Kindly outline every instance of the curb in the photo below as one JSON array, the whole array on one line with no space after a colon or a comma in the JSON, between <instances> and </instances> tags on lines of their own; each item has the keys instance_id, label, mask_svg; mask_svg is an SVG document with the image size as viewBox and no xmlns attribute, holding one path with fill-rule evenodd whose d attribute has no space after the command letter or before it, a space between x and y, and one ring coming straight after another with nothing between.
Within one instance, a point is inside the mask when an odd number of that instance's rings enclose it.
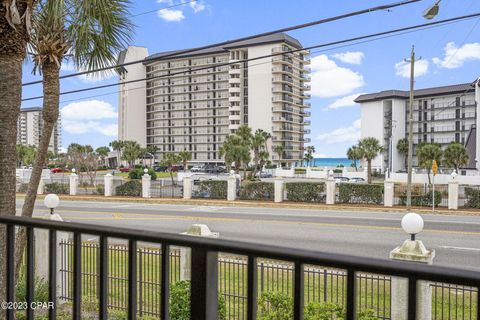
<instances>
[{"instance_id":1,"label":"curb","mask_svg":"<svg viewBox=\"0 0 480 320\"><path fill-rule=\"evenodd\" d=\"M196 199L186 200L179 198L150 198L128 197L120 197L114 196L110 197L98 196L80 196L60 195L61 200L66 201L81 201L104 202L126 202L135 203L158 204L181 205L216 206L231 207L252 207L294 209L315 210L330 211L358 211L381 212L398 212L396 213L406 212L405 207L385 207L366 205L337 205L315 204L286 202L278 203L262 201L242 200L233 201L204 199ZM480 215L480 210L451 210L442 208L437 210L436 209L434 214L449 215L463 215L476 216ZM414 207L413 211L420 213L432 213L431 208ZM24 199L26 194L17 194L17 199ZM37 199L43 199L46 195L37 195Z\"/></svg>"}]
</instances>

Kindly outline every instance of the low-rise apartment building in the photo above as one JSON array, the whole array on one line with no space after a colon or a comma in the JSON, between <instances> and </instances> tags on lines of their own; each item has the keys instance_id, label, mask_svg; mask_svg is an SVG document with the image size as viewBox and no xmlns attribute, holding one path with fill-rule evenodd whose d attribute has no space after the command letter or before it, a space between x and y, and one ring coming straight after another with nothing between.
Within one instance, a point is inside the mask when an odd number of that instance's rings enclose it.
<instances>
[{"instance_id":1,"label":"low-rise apartment building","mask_svg":"<svg viewBox=\"0 0 480 320\"><path fill-rule=\"evenodd\" d=\"M414 90L413 117L413 143L414 147L413 164L417 166L416 148L419 143L439 143L443 148L453 141L466 145L470 135L470 145L474 141L474 147L469 147L470 158L479 159L480 155L476 143L480 138L475 128L479 126L478 112L480 97L479 81L476 82ZM372 167L385 172L390 169L394 172L405 170L405 156L397 152L397 144L399 140L408 137L408 117L409 91L389 90L359 96L355 101L361 105L361 138L370 137L375 137L382 143L385 151L372 162ZM477 163L471 167L479 170L479 164Z\"/></svg>"},{"instance_id":2,"label":"low-rise apartment building","mask_svg":"<svg viewBox=\"0 0 480 320\"><path fill-rule=\"evenodd\" d=\"M193 155L192 162L205 163L223 162L219 154L219 150L227 135L234 132L240 125L246 124L254 130L261 129L272 134L272 139L268 144L271 160L277 163L288 164L303 159L304 143L310 142L305 136L309 133L309 107L309 52L303 49L299 41L285 34L278 34L187 53L180 51L166 52L149 55L146 48L130 47L119 55L119 64L145 58L144 64L134 64L116 69L120 76L119 115L119 140L137 140L142 146L153 145L158 147L158 158L162 159L163 155L170 152L190 151ZM280 158L272 149L278 145L283 145L284 152ZM147 78L141 82L129 83L129 80ZM282 52L286 54L271 57L270 55ZM252 61L244 60L258 58Z\"/></svg>"},{"instance_id":3,"label":"low-rise apartment building","mask_svg":"<svg viewBox=\"0 0 480 320\"><path fill-rule=\"evenodd\" d=\"M30 108L22 108L17 121L17 144L33 146L38 147L43 130L43 122L42 107L32 107ZM61 147L61 117L60 115L53 131L49 146L49 151L56 153L58 153Z\"/></svg>"}]
</instances>

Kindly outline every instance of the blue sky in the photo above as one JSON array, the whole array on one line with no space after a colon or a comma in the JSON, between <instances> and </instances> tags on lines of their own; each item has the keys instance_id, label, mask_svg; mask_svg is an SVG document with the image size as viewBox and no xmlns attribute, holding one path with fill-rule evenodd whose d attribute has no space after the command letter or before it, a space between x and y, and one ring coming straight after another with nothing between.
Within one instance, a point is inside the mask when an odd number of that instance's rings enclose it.
<instances>
[{"instance_id":1,"label":"blue sky","mask_svg":"<svg viewBox=\"0 0 480 320\"><path fill-rule=\"evenodd\" d=\"M417 55L423 58L417 63L416 88L471 82L480 76L480 20L476 19L375 41L326 50L312 50L312 122L310 138L317 151L317 156L328 157L343 157L347 148L358 141L360 126L360 108L352 103L352 99L359 94L389 89L408 89L408 69L402 62L410 53L411 46L415 44ZM150 53L198 46L227 40L332 16L377 5L391 3L396 0L371 1L337 0L241 0L199 0L193 3L143 15L133 18L136 28L132 45L146 46ZM116 138L117 104L116 87L61 97L61 105L63 120L63 148L72 142L99 146L106 145ZM417 3L387 11L377 12L291 32L305 47L425 22L420 13L435 0L424 0ZM476 0L442 0L438 20L480 11L480 2ZM142 0L133 2L131 13L137 14L166 7L187 0ZM85 78L71 78L62 81L61 90L65 91L116 82L116 76L99 81ZM24 87L23 98L41 95L41 85ZM26 63L24 69L24 82L39 78L31 74L31 65ZM23 107L41 106L41 100L23 102ZM65 62L61 72L66 74L75 71Z\"/></svg>"}]
</instances>

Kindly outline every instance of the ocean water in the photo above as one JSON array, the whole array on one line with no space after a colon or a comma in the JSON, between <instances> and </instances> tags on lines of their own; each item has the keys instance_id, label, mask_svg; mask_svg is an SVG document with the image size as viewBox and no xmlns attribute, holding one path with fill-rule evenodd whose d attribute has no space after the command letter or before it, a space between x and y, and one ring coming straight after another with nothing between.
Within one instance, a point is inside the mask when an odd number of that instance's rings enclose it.
<instances>
[{"instance_id":1,"label":"ocean water","mask_svg":"<svg viewBox=\"0 0 480 320\"><path fill-rule=\"evenodd\" d=\"M350 167L352 162L349 159L345 158L316 158L315 157L313 166L318 167L334 167L342 165L346 167Z\"/></svg>"}]
</instances>

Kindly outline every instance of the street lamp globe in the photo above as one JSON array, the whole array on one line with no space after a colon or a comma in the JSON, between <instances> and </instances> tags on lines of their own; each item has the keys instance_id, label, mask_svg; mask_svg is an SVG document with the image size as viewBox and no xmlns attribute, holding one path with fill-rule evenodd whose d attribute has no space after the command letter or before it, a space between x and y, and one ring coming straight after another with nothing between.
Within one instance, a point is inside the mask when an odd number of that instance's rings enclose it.
<instances>
[{"instance_id":1,"label":"street lamp globe","mask_svg":"<svg viewBox=\"0 0 480 320\"><path fill-rule=\"evenodd\" d=\"M439 4L441 1L442 0L438 0L435 4L427 8L423 13L423 17L429 20L433 19L434 17L438 15L439 11Z\"/></svg>"},{"instance_id":2,"label":"street lamp globe","mask_svg":"<svg viewBox=\"0 0 480 320\"><path fill-rule=\"evenodd\" d=\"M411 240L414 241L415 239L415 235L419 233L423 230L424 225L424 221L423 219L419 214L415 213L408 213L402 218L401 225L403 230L407 233L411 235Z\"/></svg>"},{"instance_id":3,"label":"street lamp globe","mask_svg":"<svg viewBox=\"0 0 480 320\"><path fill-rule=\"evenodd\" d=\"M59 197L55 194L48 194L44 199L44 205L51 210L51 214L53 214L55 208L59 205L60 201Z\"/></svg>"},{"instance_id":4,"label":"street lamp globe","mask_svg":"<svg viewBox=\"0 0 480 320\"><path fill-rule=\"evenodd\" d=\"M457 173L455 169L454 169L451 174L452 179L456 179L457 175Z\"/></svg>"},{"instance_id":5,"label":"street lamp globe","mask_svg":"<svg viewBox=\"0 0 480 320\"><path fill-rule=\"evenodd\" d=\"M146 167L144 170L145 175L146 174L148 174L148 169Z\"/></svg>"},{"instance_id":6,"label":"street lamp globe","mask_svg":"<svg viewBox=\"0 0 480 320\"><path fill-rule=\"evenodd\" d=\"M75 168L71 168L73 169L71 170L74 175L76 173L76 169Z\"/></svg>"}]
</instances>

